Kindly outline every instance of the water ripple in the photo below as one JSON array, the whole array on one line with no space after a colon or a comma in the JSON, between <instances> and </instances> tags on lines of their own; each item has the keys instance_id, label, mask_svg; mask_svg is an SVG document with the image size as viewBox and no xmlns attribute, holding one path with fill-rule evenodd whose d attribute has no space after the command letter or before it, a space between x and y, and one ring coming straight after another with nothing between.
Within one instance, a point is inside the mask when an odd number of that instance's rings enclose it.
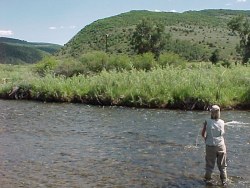
<instances>
[{"instance_id":1,"label":"water ripple","mask_svg":"<svg viewBox=\"0 0 250 188\"><path fill-rule=\"evenodd\" d=\"M199 135L204 119L210 116L207 112L193 112L158 110L134 109L114 107L95 107L76 104L49 104L21 101L0 101L0 144L0 180L1 188L18 187L70 187L74 188L89 187L171 187L204 187L203 177L205 161L204 142ZM225 136L228 152L228 171L230 182L230 187L249 187L250 175L249 166L250 162L249 155L249 121L249 112L234 112L222 112L222 116L228 121ZM214 175L215 182L219 182L219 174L216 168Z\"/></svg>"}]
</instances>

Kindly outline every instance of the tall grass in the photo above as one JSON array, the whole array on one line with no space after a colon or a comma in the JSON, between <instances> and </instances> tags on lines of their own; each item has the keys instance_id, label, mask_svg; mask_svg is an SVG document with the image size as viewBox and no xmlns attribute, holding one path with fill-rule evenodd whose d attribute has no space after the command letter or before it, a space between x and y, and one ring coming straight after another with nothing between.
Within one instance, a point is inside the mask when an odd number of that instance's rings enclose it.
<instances>
[{"instance_id":1,"label":"tall grass","mask_svg":"<svg viewBox=\"0 0 250 188\"><path fill-rule=\"evenodd\" d=\"M248 102L244 98L250 85L250 76L249 69L243 68L242 67L235 69L226 69L222 67L214 67L210 69L186 69L167 67L164 69L157 68L149 72L131 70L133 71L118 73L111 73L103 72L94 78L95 87L90 87L95 96L100 96L103 98L109 98L117 103L122 105L125 104L135 106L139 106L158 107L169 106L178 104L183 105L194 102L201 102L205 104L217 103L223 106L234 106L241 103ZM91 84L93 80L89 80Z\"/></svg>"},{"instance_id":2,"label":"tall grass","mask_svg":"<svg viewBox=\"0 0 250 188\"><path fill-rule=\"evenodd\" d=\"M78 102L103 105L118 105L140 107L172 108L193 109L203 109L210 104L216 103L224 107L243 105L250 103L249 90L250 92L250 72L249 67L238 66L231 69L212 66L209 68L203 66L194 68L184 68L169 66L165 66L165 68L155 68L150 71L146 70L140 70L134 69L122 71L103 71L98 74L86 76L82 75L74 76L68 78L64 76L58 76L48 73L43 77L32 74L24 68L7 70L3 71L3 68L0 72L1 77L9 77L10 81L0 84L0 92L1 96L7 96L6 93L11 91L13 86L18 86L29 91L29 98L36 100L49 101L72 102Z\"/></svg>"},{"instance_id":3,"label":"tall grass","mask_svg":"<svg viewBox=\"0 0 250 188\"><path fill-rule=\"evenodd\" d=\"M27 85L32 81L30 80L38 79L38 76L33 72L32 71L32 66L22 65L8 65L0 64L0 94L2 95L6 95L11 91L13 87L21 85Z\"/></svg>"}]
</instances>

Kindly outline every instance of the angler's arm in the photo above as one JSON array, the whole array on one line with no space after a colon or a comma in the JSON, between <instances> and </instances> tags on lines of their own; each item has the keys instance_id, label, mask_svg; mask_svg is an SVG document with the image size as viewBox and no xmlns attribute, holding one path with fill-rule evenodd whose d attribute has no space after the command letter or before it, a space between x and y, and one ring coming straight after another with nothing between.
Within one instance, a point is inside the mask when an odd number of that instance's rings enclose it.
<instances>
[{"instance_id":1,"label":"angler's arm","mask_svg":"<svg viewBox=\"0 0 250 188\"><path fill-rule=\"evenodd\" d=\"M207 122L205 120L204 124L201 134L204 139L206 138L206 128Z\"/></svg>"}]
</instances>

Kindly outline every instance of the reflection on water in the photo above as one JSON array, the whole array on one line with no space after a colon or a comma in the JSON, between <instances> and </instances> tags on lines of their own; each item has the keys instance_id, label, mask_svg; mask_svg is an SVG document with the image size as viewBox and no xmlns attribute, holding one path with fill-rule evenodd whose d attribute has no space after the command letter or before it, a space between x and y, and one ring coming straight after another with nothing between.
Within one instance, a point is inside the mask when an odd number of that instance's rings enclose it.
<instances>
[{"instance_id":1,"label":"reflection on water","mask_svg":"<svg viewBox=\"0 0 250 188\"><path fill-rule=\"evenodd\" d=\"M2 188L21 187L107 187L206 187L202 181L205 162L204 143L199 135L204 119L209 117L209 112L193 112L158 110L137 109L104 107L95 107L76 104L47 104L21 101L0 101L0 184ZM228 151L228 172L230 180L229 187L250 187L250 160L249 156L250 112L242 111L233 111L229 112L222 112L223 119L228 122L226 140ZM215 183L219 185L218 171L216 168L214 177Z\"/></svg>"}]
</instances>

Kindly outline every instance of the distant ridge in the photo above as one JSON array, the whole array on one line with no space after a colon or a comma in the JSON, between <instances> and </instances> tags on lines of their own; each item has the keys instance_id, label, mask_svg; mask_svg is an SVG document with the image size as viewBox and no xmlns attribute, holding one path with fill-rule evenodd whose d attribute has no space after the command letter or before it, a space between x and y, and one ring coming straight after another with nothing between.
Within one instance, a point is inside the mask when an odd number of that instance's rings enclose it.
<instances>
[{"instance_id":1,"label":"distant ridge","mask_svg":"<svg viewBox=\"0 0 250 188\"><path fill-rule=\"evenodd\" d=\"M122 53L125 54L133 54L130 44L130 39L135 26L144 18L149 19L155 22L160 22L165 26L166 32L171 34L171 40L166 46L166 51L172 51L179 54L189 60L207 60L208 58L215 49L221 50L223 56L231 58L236 58L235 46L239 41L239 37L230 32L227 26L229 20L238 15L243 15L250 18L250 11L239 10L215 9L207 9L209 10L193 11L189 11L181 13L165 12L156 12L144 10L135 10L110 17L94 21L94 22L86 26L69 41L64 47L60 49L57 55L61 57L73 57L78 58L82 54L90 51L94 51L98 50L105 51L106 35L108 35L107 41L108 45L108 52L114 54Z\"/></svg>"},{"instance_id":2,"label":"distant ridge","mask_svg":"<svg viewBox=\"0 0 250 188\"><path fill-rule=\"evenodd\" d=\"M35 63L39 61L46 55L53 54L58 51L61 47L60 45L47 43L35 42L29 42L22 40L12 38L0 37L0 63L3 64L27 64L25 63L31 64Z\"/></svg>"}]
</instances>

